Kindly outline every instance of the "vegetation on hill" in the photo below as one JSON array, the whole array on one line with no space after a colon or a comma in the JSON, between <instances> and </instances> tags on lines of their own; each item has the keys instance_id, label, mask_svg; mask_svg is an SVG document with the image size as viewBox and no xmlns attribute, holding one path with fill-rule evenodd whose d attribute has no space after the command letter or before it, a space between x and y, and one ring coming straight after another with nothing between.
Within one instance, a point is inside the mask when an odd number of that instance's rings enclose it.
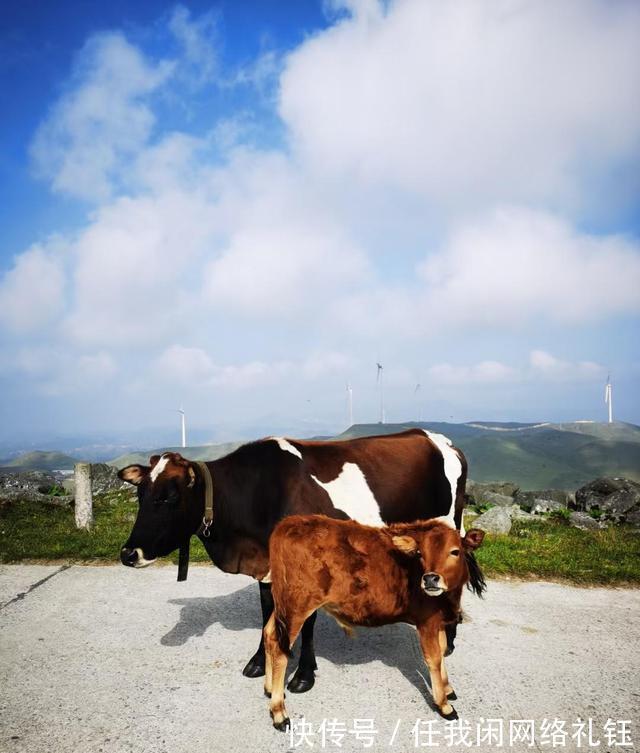
<instances>
[{"instance_id":1,"label":"vegetation on hill","mask_svg":"<svg viewBox=\"0 0 640 753\"><path fill-rule=\"evenodd\" d=\"M39 470L43 471L64 470L73 470L74 464L78 462L75 458L60 452L32 451L20 455L12 459L4 461L0 461L0 466L16 470Z\"/></svg>"}]
</instances>

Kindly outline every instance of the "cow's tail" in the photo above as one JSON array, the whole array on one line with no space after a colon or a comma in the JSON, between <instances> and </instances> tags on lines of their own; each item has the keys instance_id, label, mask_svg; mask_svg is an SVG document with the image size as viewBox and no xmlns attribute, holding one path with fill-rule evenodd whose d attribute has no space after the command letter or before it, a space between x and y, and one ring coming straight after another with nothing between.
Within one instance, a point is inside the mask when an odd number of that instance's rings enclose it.
<instances>
[{"instance_id":1,"label":"cow's tail","mask_svg":"<svg viewBox=\"0 0 640 753\"><path fill-rule=\"evenodd\" d=\"M276 639L281 650L288 658L291 654L291 651L289 635L289 629L285 618L277 613L275 615L275 625Z\"/></svg>"},{"instance_id":2,"label":"cow's tail","mask_svg":"<svg viewBox=\"0 0 640 753\"><path fill-rule=\"evenodd\" d=\"M469 580L466 586L475 593L478 597L482 598L487 588L486 580L473 552L469 551L464 553L469 573Z\"/></svg>"}]
</instances>

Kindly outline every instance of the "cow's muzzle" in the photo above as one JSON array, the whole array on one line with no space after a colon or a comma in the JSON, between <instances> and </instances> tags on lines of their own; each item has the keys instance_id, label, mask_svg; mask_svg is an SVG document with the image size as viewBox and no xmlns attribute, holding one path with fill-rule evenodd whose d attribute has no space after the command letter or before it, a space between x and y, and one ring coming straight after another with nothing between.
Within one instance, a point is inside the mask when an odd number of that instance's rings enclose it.
<instances>
[{"instance_id":1,"label":"cow's muzzle","mask_svg":"<svg viewBox=\"0 0 640 753\"><path fill-rule=\"evenodd\" d=\"M146 559L142 549L138 548L130 549L132 548L122 547L120 555L122 564L126 566L139 568L144 567L155 561L155 559Z\"/></svg>"},{"instance_id":2,"label":"cow's muzzle","mask_svg":"<svg viewBox=\"0 0 640 753\"><path fill-rule=\"evenodd\" d=\"M430 596L438 596L446 590L446 585L440 575L436 573L427 573L422 576L421 585L423 591Z\"/></svg>"}]
</instances>

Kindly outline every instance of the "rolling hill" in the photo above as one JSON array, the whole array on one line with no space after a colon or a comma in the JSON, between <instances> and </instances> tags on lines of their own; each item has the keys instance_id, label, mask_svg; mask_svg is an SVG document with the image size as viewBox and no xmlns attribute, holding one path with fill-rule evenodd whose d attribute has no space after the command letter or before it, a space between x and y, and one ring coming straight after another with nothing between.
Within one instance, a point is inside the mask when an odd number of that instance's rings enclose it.
<instances>
[{"instance_id":1,"label":"rolling hill","mask_svg":"<svg viewBox=\"0 0 640 753\"><path fill-rule=\"evenodd\" d=\"M77 460L70 456L60 452L46 451L32 451L20 455L14 458L4 461L0 461L0 466L13 471L30 470L50 471L57 470L72 470Z\"/></svg>"},{"instance_id":2,"label":"rolling hill","mask_svg":"<svg viewBox=\"0 0 640 753\"><path fill-rule=\"evenodd\" d=\"M462 424L438 422L391 424L356 424L335 438L342 439L391 433L409 428L421 428L446 435L464 451L469 463L470 477L477 481L509 480L519 484L523 490L551 488L573 490L598 476L622 476L640 481L640 427L622 422L607 424L591 422L521 424L476 421ZM162 448L154 451L124 455L110 462L120 468L131 463L147 463L150 455L173 449L194 460L214 460L234 450L241 442L184 448Z\"/></svg>"}]
</instances>

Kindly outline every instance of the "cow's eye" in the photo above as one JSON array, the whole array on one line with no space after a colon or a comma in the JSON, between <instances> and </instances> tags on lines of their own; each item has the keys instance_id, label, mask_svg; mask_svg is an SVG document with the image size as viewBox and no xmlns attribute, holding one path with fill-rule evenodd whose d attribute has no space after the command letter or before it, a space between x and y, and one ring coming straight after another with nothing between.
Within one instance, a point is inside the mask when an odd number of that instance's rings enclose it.
<instances>
[{"instance_id":1,"label":"cow's eye","mask_svg":"<svg viewBox=\"0 0 640 753\"><path fill-rule=\"evenodd\" d=\"M449 553L453 556L454 556L458 557L460 554L460 550L458 549L454 549Z\"/></svg>"}]
</instances>

